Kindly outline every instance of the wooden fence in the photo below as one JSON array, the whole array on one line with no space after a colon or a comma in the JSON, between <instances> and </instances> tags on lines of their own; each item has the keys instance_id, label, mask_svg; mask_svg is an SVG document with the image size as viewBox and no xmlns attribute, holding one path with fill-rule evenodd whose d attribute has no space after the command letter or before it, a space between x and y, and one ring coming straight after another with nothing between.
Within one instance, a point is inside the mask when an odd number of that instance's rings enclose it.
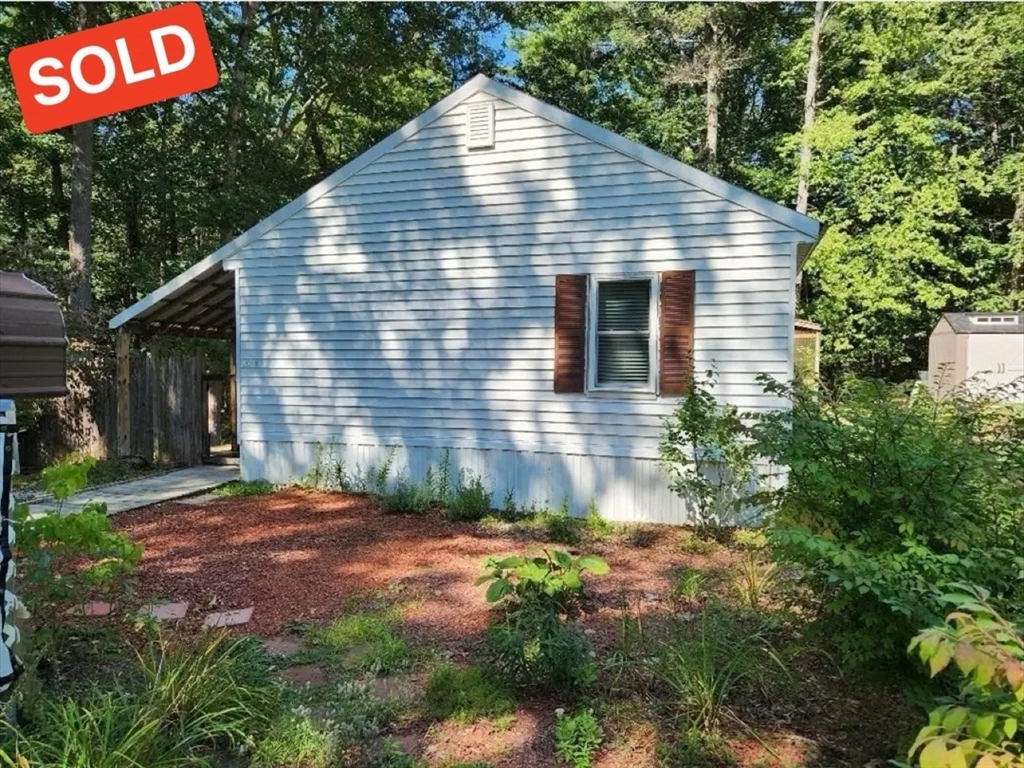
<instances>
[{"instance_id":1,"label":"wooden fence","mask_svg":"<svg viewBox=\"0 0 1024 768\"><path fill-rule=\"evenodd\" d=\"M169 356L155 359L147 352L133 351L131 355L129 382L130 429L127 454L144 460L185 465L201 464L205 450L203 433L207 424L207 392L202 376L202 361L194 356ZM43 410L37 425L22 442L36 442L34 463L45 464L74 451L83 451L101 458L118 456L118 434L116 360L111 357L72 361L68 374L69 394Z\"/></svg>"}]
</instances>

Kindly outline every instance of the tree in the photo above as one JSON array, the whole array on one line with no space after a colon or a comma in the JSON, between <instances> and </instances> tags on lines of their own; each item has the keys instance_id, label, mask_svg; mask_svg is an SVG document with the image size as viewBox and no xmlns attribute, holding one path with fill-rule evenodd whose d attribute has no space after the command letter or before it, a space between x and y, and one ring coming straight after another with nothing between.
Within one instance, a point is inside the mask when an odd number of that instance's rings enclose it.
<instances>
[{"instance_id":1,"label":"tree","mask_svg":"<svg viewBox=\"0 0 1024 768\"><path fill-rule=\"evenodd\" d=\"M810 49L804 101L804 119L800 147L800 156L798 176L798 189L795 208L798 212L806 213L808 208L809 182L811 159L810 133L813 129L814 125L818 83L818 74L821 49L821 36L827 12L825 0L816 0L810 39Z\"/></svg>"},{"instance_id":2,"label":"tree","mask_svg":"<svg viewBox=\"0 0 1024 768\"><path fill-rule=\"evenodd\" d=\"M70 221L68 250L71 277L70 308L76 314L81 316L91 311L93 303L92 281L92 210L93 148L93 121L89 120L73 125L72 130L72 174L70 204ZM75 13L79 32L94 25L94 5L84 2L77 2Z\"/></svg>"}]
</instances>

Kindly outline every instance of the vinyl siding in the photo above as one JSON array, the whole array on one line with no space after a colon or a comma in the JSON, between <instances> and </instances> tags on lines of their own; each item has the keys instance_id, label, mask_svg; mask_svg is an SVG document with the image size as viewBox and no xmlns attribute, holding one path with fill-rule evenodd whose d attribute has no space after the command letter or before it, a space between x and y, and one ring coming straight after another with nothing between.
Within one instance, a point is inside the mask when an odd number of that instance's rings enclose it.
<instances>
[{"instance_id":1,"label":"vinyl siding","mask_svg":"<svg viewBox=\"0 0 1024 768\"><path fill-rule=\"evenodd\" d=\"M777 407L754 380L759 372L787 379L791 376L795 243L807 237L755 212L711 194L486 93L476 94L228 258L238 273L239 416L244 476L282 480L307 472L318 442L337 443L350 468L379 462L389 446L398 446L398 464L416 476L447 447L455 450L455 463L484 475L498 498L511 488L520 503L557 503L566 494L577 511L593 498L608 517L682 523L687 511L666 489L655 462L661 421L673 409L675 398L553 393L553 316L555 276L563 272L610 275L696 269L695 332L696 372L718 366L720 399L754 411ZM495 149L465 150L465 104L485 100L495 102Z\"/></svg>"}]
</instances>

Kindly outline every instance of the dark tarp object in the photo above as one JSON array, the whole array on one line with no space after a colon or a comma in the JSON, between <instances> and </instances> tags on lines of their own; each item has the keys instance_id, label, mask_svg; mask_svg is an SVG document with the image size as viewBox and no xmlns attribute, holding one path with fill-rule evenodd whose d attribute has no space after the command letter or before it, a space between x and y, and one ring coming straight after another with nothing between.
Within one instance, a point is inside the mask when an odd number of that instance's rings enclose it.
<instances>
[{"instance_id":1,"label":"dark tarp object","mask_svg":"<svg viewBox=\"0 0 1024 768\"><path fill-rule=\"evenodd\" d=\"M56 297L45 288L19 273L0 272L0 398L29 397L59 397L68 394L66 377L67 343L64 321Z\"/></svg>"}]
</instances>

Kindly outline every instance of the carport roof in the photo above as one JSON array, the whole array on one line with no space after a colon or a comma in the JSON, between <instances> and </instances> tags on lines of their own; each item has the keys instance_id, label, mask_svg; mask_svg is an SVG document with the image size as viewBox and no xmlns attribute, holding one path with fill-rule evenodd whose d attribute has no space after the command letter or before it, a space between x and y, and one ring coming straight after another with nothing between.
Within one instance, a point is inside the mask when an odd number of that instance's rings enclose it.
<instances>
[{"instance_id":1,"label":"carport roof","mask_svg":"<svg viewBox=\"0 0 1024 768\"><path fill-rule=\"evenodd\" d=\"M233 338L235 325L235 277L233 271L225 270L221 261L208 258L139 301L113 318L108 326L113 329L124 327L144 335L174 335Z\"/></svg>"}]
</instances>

